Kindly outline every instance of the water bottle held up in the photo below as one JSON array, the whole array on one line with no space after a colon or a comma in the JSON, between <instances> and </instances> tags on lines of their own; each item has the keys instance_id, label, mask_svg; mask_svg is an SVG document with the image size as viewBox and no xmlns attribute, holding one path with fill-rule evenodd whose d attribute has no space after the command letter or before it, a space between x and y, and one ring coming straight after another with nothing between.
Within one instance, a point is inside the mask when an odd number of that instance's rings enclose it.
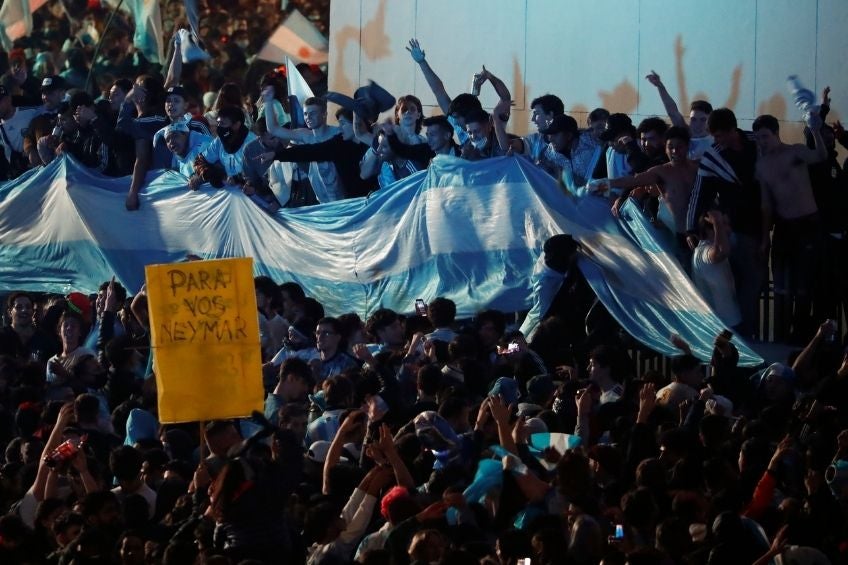
<instances>
[{"instance_id":1,"label":"water bottle held up","mask_svg":"<svg viewBox=\"0 0 848 565\"><path fill-rule=\"evenodd\" d=\"M814 93L810 90L804 87L797 75L790 75L787 79L787 87L792 95L795 105L803 112L805 121L809 115L819 113L819 106L815 104L816 99Z\"/></svg>"}]
</instances>

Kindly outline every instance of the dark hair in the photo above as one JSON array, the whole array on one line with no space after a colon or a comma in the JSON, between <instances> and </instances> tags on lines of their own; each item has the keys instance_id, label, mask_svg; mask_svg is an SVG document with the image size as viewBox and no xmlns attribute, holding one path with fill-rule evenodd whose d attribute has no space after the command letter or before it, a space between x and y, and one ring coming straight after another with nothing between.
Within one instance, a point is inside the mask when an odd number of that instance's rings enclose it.
<instances>
[{"instance_id":1,"label":"dark hair","mask_svg":"<svg viewBox=\"0 0 848 565\"><path fill-rule=\"evenodd\" d=\"M109 462L110 470L117 480L122 480L129 481L138 478L144 461L144 457L138 450L131 446L124 445L116 448L110 453Z\"/></svg>"},{"instance_id":2,"label":"dark hair","mask_svg":"<svg viewBox=\"0 0 848 565\"><path fill-rule=\"evenodd\" d=\"M113 285L113 292L116 296L119 304L123 305L126 300L127 296L127 290L119 282L115 281ZM99 286L98 291L106 291L110 285L110 281L106 281Z\"/></svg>"},{"instance_id":3,"label":"dark hair","mask_svg":"<svg viewBox=\"0 0 848 565\"><path fill-rule=\"evenodd\" d=\"M109 503L118 504L117 496L109 490L97 491L86 494L80 503L81 513L85 520L96 515Z\"/></svg>"},{"instance_id":4,"label":"dark hair","mask_svg":"<svg viewBox=\"0 0 848 565\"><path fill-rule=\"evenodd\" d=\"M11 293L7 299L7 310L12 310L15 301L19 298L27 298L30 302L33 307L35 303L33 295L27 292L23 291L16 291Z\"/></svg>"},{"instance_id":5,"label":"dark hair","mask_svg":"<svg viewBox=\"0 0 848 565\"><path fill-rule=\"evenodd\" d=\"M353 122L353 114L352 110L346 108L340 107L335 111L335 116L337 120L343 117L349 121Z\"/></svg>"},{"instance_id":6,"label":"dark hair","mask_svg":"<svg viewBox=\"0 0 848 565\"><path fill-rule=\"evenodd\" d=\"M281 364L278 374L281 381L288 375L293 375L299 378L305 382L310 390L314 387L315 381L312 371L307 362L302 359L295 357L290 357Z\"/></svg>"},{"instance_id":7,"label":"dark hair","mask_svg":"<svg viewBox=\"0 0 848 565\"><path fill-rule=\"evenodd\" d=\"M304 107L309 106L319 106L325 113L327 109L327 103L325 99L320 97L316 97L312 97L306 98L303 105Z\"/></svg>"},{"instance_id":8,"label":"dark hair","mask_svg":"<svg viewBox=\"0 0 848 565\"><path fill-rule=\"evenodd\" d=\"M312 542L322 542L327 532L328 528L339 516L339 509L337 505L328 501L324 501L317 504L310 506L305 515L303 531L307 543Z\"/></svg>"},{"instance_id":9,"label":"dark hair","mask_svg":"<svg viewBox=\"0 0 848 565\"><path fill-rule=\"evenodd\" d=\"M252 128L253 133L260 137L268 132L266 121L263 119L258 119L253 123Z\"/></svg>"},{"instance_id":10,"label":"dark hair","mask_svg":"<svg viewBox=\"0 0 848 565\"><path fill-rule=\"evenodd\" d=\"M379 339L378 333L395 322L398 318L398 314L390 309L384 308L380 308L373 313L368 319L366 325L366 332L376 340Z\"/></svg>"},{"instance_id":11,"label":"dark hair","mask_svg":"<svg viewBox=\"0 0 848 565\"><path fill-rule=\"evenodd\" d=\"M543 112L548 113L552 113L554 117L565 113L564 112L564 105L562 100L558 96L551 94L546 94L532 100L530 107L532 109L533 107L538 105L542 107Z\"/></svg>"},{"instance_id":12,"label":"dark hair","mask_svg":"<svg viewBox=\"0 0 848 565\"><path fill-rule=\"evenodd\" d=\"M592 122L600 120L606 120L610 117L610 112L604 108L597 108L593 110L588 114L588 121Z\"/></svg>"},{"instance_id":13,"label":"dark hair","mask_svg":"<svg viewBox=\"0 0 848 565\"><path fill-rule=\"evenodd\" d=\"M681 139L687 144L691 141L691 136L688 128L679 126L671 126L665 133L665 140L667 141L673 139Z\"/></svg>"},{"instance_id":14,"label":"dark hair","mask_svg":"<svg viewBox=\"0 0 848 565\"><path fill-rule=\"evenodd\" d=\"M241 90L238 84L231 82L227 82L222 85L218 91L213 108L215 110L219 110L224 107L231 106L241 107L243 103ZM263 122L265 120L257 120Z\"/></svg>"},{"instance_id":15,"label":"dark hair","mask_svg":"<svg viewBox=\"0 0 848 565\"><path fill-rule=\"evenodd\" d=\"M160 77L151 75L140 75L135 81L140 82L145 91L146 95L145 100L147 107L152 108L159 108L164 104L165 98L165 90L163 81Z\"/></svg>"},{"instance_id":16,"label":"dark hair","mask_svg":"<svg viewBox=\"0 0 848 565\"><path fill-rule=\"evenodd\" d=\"M454 321L456 314L456 305L452 300L442 297L438 297L428 304L428 315L432 324L436 327L443 327L451 325Z\"/></svg>"},{"instance_id":17,"label":"dark hair","mask_svg":"<svg viewBox=\"0 0 848 565\"><path fill-rule=\"evenodd\" d=\"M267 86L274 86L274 98L281 102L285 106L286 106L288 99L287 83L284 76L280 72L273 70L263 75L259 83L260 90L265 88Z\"/></svg>"},{"instance_id":18,"label":"dark hair","mask_svg":"<svg viewBox=\"0 0 848 565\"><path fill-rule=\"evenodd\" d=\"M290 299L298 304L302 304L306 298L303 288L297 283L293 282L286 282L279 285L280 291L288 294Z\"/></svg>"},{"instance_id":19,"label":"dark hair","mask_svg":"<svg viewBox=\"0 0 848 565\"><path fill-rule=\"evenodd\" d=\"M440 128L443 132L448 134L453 135L453 127L447 117L442 115L425 118L423 121L423 125L429 128L432 127L436 127Z\"/></svg>"},{"instance_id":20,"label":"dark hair","mask_svg":"<svg viewBox=\"0 0 848 565\"><path fill-rule=\"evenodd\" d=\"M110 89L113 87L117 87L124 91L124 93L128 93L133 87L133 84L131 80L127 78L120 78L113 81L110 87Z\"/></svg>"},{"instance_id":21,"label":"dark hair","mask_svg":"<svg viewBox=\"0 0 848 565\"><path fill-rule=\"evenodd\" d=\"M708 129L710 133L719 132L725 132L737 130L737 122L736 117L732 110L725 108L719 108L710 113L708 120Z\"/></svg>"},{"instance_id":22,"label":"dark hair","mask_svg":"<svg viewBox=\"0 0 848 565\"><path fill-rule=\"evenodd\" d=\"M304 405L296 403L288 403L281 407L278 412L279 422L281 426L290 423L292 419L299 417L308 417L308 410Z\"/></svg>"},{"instance_id":23,"label":"dark hair","mask_svg":"<svg viewBox=\"0 0 848 565\"><path fill-rule=\"evenodd\" d=\"M219 109L217 117L220 119L221 118L229 119L233 123L237 122L244 123L245 119L244 111L240 107L229 105L223 107Z\"/></svg>"},{"instance_id":24,"label":"dark hair","mask_svg":"<svg viewBox=\"0 0 848 565\"><path fill-rule=\"evenodd\" d=\"M344 329L341 322L337 318L333 317L321 317L317 322L316 327L320 325L331 325L334 332L340 335L344 336Z\"/></svg>"},{"instance_id":25,"label":"dark hair","mask_svg":"<svg viewBox=\"0 0 848 565\"><path fill-rule=\"evenodd\" d=\"M97 397L89 393L85 393L77 396L74 402L78 423L88 423L96 421L99 411L99 401Z\"/></svg>"},{"instance_id":26,"label":"dark hair","mask_svg":"<svg viewBox=\"0 0 848 565\"><path fill-rule=\"evenodd\" d=\"M438 366L433 364L429 364L422 367L418 370L416 382L417 382L417 388L429 396L434 396L440 391L442 380L442 373Z\"/></svg>"},{"instance_id":27,"label":"dark hair","mask_svg":"<svg viewBox=\"0 0 848 565\"><path fill-rule=\"evenodd\" d=\"M85 522L84 521L83 516L76 512L66 511L59 515L53 524L52 528L54 535L62 534L66 532L73 526L83 526Z\"/></svg>"},{"instance_id":28,"label":"dark hair","mask_svg":"<svg viewBox=\"0 0 848 565\"><path fill-rule=\"evenodd\" d=\"M490 114L481 108L472 110L471 110L465 114L465 118L466 124L471 123L478 123L485 124L489 123L490 118Z\"/></svg>"},{"instance_id":29,"label":"dark hair","mask_svg":"<svg viewBox=\"0 0 848 565\"><path fill-rule=\"evenodd\" d=\"M779 134L779 123L776 117L766 114L757 117L752 124L752 130L756 132L764 128L769 130L774 134Z\"/></svg>"},{"instance_id":30,"label":"dark hair","mask_svg":"<svg viewBox=\"0 0 848 565\"><path fill-rule=\"evenodd\" d=\"M678 375L684 372L697 368L700 364L697 358L689 354L674 356L671 361L671 370L674 375Z\"/></svg>"},{"instance_id":31,"label":"dark hair","mask_svg":"<svg viewBox=\"0 0 848 565\"><path fill-rule=\"evenodd\" d=\"M478 98L468 93L462 93L455 97L450 103L447 114L450 116L456 114L461 117L466 118L469 112L473 110L482 110L482 106Z\"/></svg>"},{"instance_id":32,"label":"dark hair","mask_svg":"<svg viewBox=\"0 0 848 565\"><path fill-rule=\"evenodd\" d=\"M708 115L712 113L713 109L712 105L708 102L704 100L693 100L690 105L690 111L700 111Z\"/></svg>"},{"instance_id":33,"label":"dark hair","mask_svg":"<svg viewBox=\"0 0 848 565\"><path fill-rule=\"evenodd\" d=\"M641 134L647 132L654 131L660 134L664 134L668 130L669 126L662 118L656 117L651 117L645 119L640 122L637 128L637 133Z\"/></svg>"},{"instance_id":34,"label":"dark hair","mask_svg":"<svg viewBox=\"0 0 848 565\"><path fill-rule=\"evenodd\" d=\"M506 318L503 312L498 310L490 309L478 313L475 319L475 325L478 330L485 324L490 323L494 325L496 331L499 335L504 333L506 326Z\"/></svg>"},{"instance_id":35,"label":"dark hair","mask_svg":"<svg viewBox=\"0 0 848 565\"><path fill-rule=\"evenodd\" d=\"M423 115L423 107L420 99L413 95L409 94L410 95L405 95L398 98L394 111L395 119L396 124L400 123L400 112L402 107L408 103L412 103L417 108L419 115L415 125L415 132L420 133L424 116Z\"/></svg>"},{"instance_id":36,"label":"dark hair","mask_svg":"<svg viewBox=\"0 0 848 565\"><path fill-rule=\"evenodd\" d=\"M458 396L450 396L443 401L441 403L438 410L438 414L444 418L449 419L457 417L461 415L463 410L467 408L468 404L465 398Z\"/></svg>"},{"instance_id":37,"label":"dark hair","mask_svg":"<svg viewBox=\"0 0 848 565\"><path fill-rule=\"evenodd\" d=\"M336 409L345 407L349 403L354 391L353 383L347 377L341 376L328 378L325 382L325 396L327 409Z\"/></svg>"},{"instance_id":38,"label":"dark hair","mask_svg":"<svg viewBox=\"0 0 848 565\"><path fill-rule=\"evenodd\" d=\"M278 285L268 276L258 276L254 278L254 286L256 290L264 295L271 300L273 306L279 306L281 298L280 297L280 290Z\"/></svg>"}]
</instances>

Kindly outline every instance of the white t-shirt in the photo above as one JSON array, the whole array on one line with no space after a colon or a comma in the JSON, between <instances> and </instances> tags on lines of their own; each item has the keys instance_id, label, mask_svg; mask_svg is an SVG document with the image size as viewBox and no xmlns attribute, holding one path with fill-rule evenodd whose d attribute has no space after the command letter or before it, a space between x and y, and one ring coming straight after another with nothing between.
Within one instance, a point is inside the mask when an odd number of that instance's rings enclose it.
<instances>
[{"instance_id":1,"label":"white t-shirt","mask_svg":"<svg viewBox=\"0 0 848 565\"><path fill-rule=\"evenodd\" d=\"M244 155L244 147L258 137L253 133L249 131L242 144L235 153L228 153L224 148L220 138L215 138L207 148L201 153L210 164L219 163L223 166L227 175L231 177L241 174L243 169Z\"/></svg>"},{"instance_id":2,"label":"white t-shirt","mask_svg":"<svg viewBox=\"0 0 848 565\"><path fill-rule=\"evenodd\" d=\"M212 142L213 138L199 133L190 131L188 141L189 146L185 157L181 157L173 152L170 168L179 172L185 177L189 178L195 173L194 164L196 157L207 149Z\"/></svg>"},{"instance_id":3,"label":"white t-shirt","mask_svg":"<svg viewBox=\"0 0 848 565\"><path fill-rule=\"evenodd\" d=\"M123 504L123 500L128 496L136 494L142 496L147 501L149 518L152 519L155 513L157 496L156 492L149 487L146 483L142 482L142 486L134 493L125 493L120 486L113 488L112 491Z\"/></svg>"},{"instance_id":4,"label":"white t-shirt","mask_svg":"<svg viewBox=\"0 0 848 565\"><path fill-rule=\"evenodd\" d=\"M43 108L39 107L16 108L14 115L8 119L0 119L3 131L0 135L0 143L3 147L8 160L11 156L11 150L19 152L23 152L23 139L27 132L32 119L44 113ZM11 147L7 147L10 143Z\"/></svg>"}]
</instances>

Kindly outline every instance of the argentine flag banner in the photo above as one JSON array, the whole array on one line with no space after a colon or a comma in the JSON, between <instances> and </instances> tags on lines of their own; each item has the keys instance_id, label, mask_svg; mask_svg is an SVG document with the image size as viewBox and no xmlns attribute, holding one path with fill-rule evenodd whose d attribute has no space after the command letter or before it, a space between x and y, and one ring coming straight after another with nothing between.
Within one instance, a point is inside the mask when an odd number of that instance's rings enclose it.
<instances>
[{"instance_id":1,"label":"argentine flag banner","mask_svg":"<svg viewBox=\"0 0 848 565\"><path fill-rule=\"evenodd\" d=\"M130 178L109 178L87 169L67 155L11 181L0 185L0 291L19 289L65 293L70 289L91 293L114 275L134 294L143 285L145 265L182 261L188 253L204 258L253 257L255 274L299 283L333 315L354 311L364 317L381 307L411 314L416 298L448 297L457 304L457 317L469 317L488 307L510 312L531 308L534 272L545 240L556 233L571 233L581 244L580 268L604 305L627 332L650 348L667 355L678 354L668 337L677 332L701 360L710 359L713 340L724 328L638 209L628 202L620 221L610 214L610 203L597 195L574 201L552 177L520 157L506 157L475 162L440 155L430 167L366 197L266 214L236 187L187 189L187 179L175 171L152 171L142 192L139 211L128 212L123 205ZM735 336L741 366L758 366L763 360Z\"/></svg>"}]
</instances>

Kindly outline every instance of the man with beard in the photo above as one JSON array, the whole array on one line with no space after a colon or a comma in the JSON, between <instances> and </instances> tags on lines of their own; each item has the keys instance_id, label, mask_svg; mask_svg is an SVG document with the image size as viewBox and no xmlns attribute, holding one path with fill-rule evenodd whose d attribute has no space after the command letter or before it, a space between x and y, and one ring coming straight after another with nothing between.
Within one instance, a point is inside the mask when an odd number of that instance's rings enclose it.
<instances>
[{"instance_id":1,"label":"man with beard","mask_svg":"<svg viewBox=\"0 0 848 565\"><path fill-rule=\"evenodd\" d=\"M656 117L653 117L642 120L637 128L637 132L640 136L639 141L640 148L650 161L651 166L659 165L668 162L665 151L665 134L668 129L668 124L660 118Z\"/></svg>"},{"instance_id":2,"label":"man with beard","mask_svg":"<svg viewBox=\"0 0 848 565\"><path fill-rule=\"evenodd\" d=\"M244 167L244 148L257 137L245 127L243 109L232 106L227 106L219 110L217 120L217 132L218 136L205 151L200 154L195 162L196 173L190 178L189 186L195 190L201 182L208 182L218 189L225 183L241 187L244 183L243 173Z\"/></svg>"}]
</instances>

